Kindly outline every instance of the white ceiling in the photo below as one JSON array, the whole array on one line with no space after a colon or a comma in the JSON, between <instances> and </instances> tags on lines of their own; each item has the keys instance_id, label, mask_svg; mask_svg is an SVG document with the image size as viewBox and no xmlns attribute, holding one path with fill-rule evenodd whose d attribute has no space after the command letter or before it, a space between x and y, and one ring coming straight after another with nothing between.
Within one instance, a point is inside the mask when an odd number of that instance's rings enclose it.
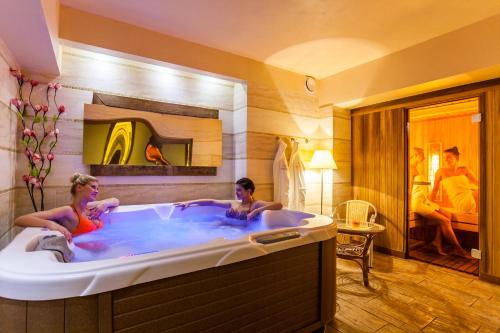
<instances>
[{"instance_id":1,"label":"white ceiling","mask_svg":"<svg viewBox=\"0 0 500 333\"><path fill-rule=\"evenodd\" d=\"M500 13L500 0L494 0L264 0L60 0L63 5L75 8L215 48L261 61L285 69L322 78L379 58Z\"/></svg>"}]
</instances>

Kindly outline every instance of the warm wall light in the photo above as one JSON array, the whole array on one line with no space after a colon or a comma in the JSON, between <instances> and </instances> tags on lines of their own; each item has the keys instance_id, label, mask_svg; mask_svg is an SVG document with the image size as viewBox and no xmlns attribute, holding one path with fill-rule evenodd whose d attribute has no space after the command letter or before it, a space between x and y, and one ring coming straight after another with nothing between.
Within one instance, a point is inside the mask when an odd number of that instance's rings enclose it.
<instances>
[{"instance_id":1,"label":"warm wall light","mask_svg":"<svg viewBox=\"0 0 500 333\"><path fill-rule=\"evenodd\" d=\"M439 142L427 143L427 153L428 159L427 166L428 178L431 184L431 188L433 188L435 180L435 175L438 170L441 166L442 143ZM441 196L441 189L438 194Z\"/></svg>"},{"instance_id":2,"label":"warm wall light","mask_svg":"<svg viewBox=\"0 0 500 333\"><path fill-rule=\"evenodd\" d=\"M330 150L315 150L309 166L310 169L321 169L321 203L320 208L321 214L323 214L323 173L325 169L337 169L337 166L333 158L332 154Z\"/></svg>"}]
</instances>

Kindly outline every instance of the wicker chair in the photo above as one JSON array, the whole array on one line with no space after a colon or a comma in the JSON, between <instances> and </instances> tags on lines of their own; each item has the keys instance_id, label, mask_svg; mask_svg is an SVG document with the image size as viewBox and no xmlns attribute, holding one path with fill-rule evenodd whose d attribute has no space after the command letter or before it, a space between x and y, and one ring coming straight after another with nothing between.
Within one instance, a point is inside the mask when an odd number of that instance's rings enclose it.
<instances>
[{"instance_id":1,"label":"wicker chair","mask_svg":"<svg viewBox=\"0 0 500 333\"><path fill-rule=\"evenodd\" d=\"M368 286L368 275L369 269L372 265L373 241L374 234L358 234L360 235L344 234L340 230L337 239L337 256L344 259L349 259L354 261L359 264L363 271L363 276L364 284ZM360 200L350 200L342 203L335 207L333 214L333 218L340 223L344 223L349 226L354 221L358 221L361 227L368 228L374 226L378 212L375 206L366 201Z\"/></svg>"}]
</instances>

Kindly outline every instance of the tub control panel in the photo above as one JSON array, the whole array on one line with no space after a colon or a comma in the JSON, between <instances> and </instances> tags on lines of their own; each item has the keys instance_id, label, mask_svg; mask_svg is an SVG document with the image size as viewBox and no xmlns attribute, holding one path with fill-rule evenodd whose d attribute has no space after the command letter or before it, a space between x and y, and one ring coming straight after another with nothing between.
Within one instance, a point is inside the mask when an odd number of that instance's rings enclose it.
<instances>
[{"instance_id":1,"label":"tub control panel","mask_svg":"<svg viewBox=\"0 0 500 333\"><path fill-rule=\"evenodd\" d=\"M287 232L282 232L271 234L260 236L255 238L255 241L262 244L269 244L283 241L296 238L298 238L302 235L297 231L289 231Z\"/></svg>"}]
</instances>

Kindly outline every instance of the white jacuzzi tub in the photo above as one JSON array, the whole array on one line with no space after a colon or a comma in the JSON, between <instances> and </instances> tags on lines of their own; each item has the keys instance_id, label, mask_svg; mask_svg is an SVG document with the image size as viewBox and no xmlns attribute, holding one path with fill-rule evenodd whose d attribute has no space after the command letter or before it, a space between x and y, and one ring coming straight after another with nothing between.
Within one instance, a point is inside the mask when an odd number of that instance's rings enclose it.
<instances>
[{"instance_id":1,"label":"white jacuzzi tub","mask_svg":"<svg viewBox=\"0 0 500 333\"><path fill-rule=\"evenodd\" d=\"M76 237L73 244L78 262L60 263L50 251L31 251L40 237L57 233L39 228L25 228L0 254L0 297L18 300L50 300L97 294L187 273L225 265L308 244L330 240L336 235L336 227L329 217L286 210L276 211L265 211L259 221L251 222L252 227L231 226L224 218L224 210L216 207L191 207L183 211L169 204L121 206L104 217L105 227L100 231ZM144 235L135 231L128 231L121 226L143 225ZM161 226L168 236L158 237L157 229L151 232L152 222ZM204 230L193 237L194 225ZM136 247L129 247L126 240L130 238ZM169 246L177 240L181 240L175 247ZM173 225L174 232L169 233L168 227ZM152 248L144 248L144 244L151 244ZM189 241L183 243L183 234ZM214 217L212 223L206 216ZM186 231L180 221L186 223ZM123 228L123 233L117 232Z\"/></svg>"}]
</instances>

